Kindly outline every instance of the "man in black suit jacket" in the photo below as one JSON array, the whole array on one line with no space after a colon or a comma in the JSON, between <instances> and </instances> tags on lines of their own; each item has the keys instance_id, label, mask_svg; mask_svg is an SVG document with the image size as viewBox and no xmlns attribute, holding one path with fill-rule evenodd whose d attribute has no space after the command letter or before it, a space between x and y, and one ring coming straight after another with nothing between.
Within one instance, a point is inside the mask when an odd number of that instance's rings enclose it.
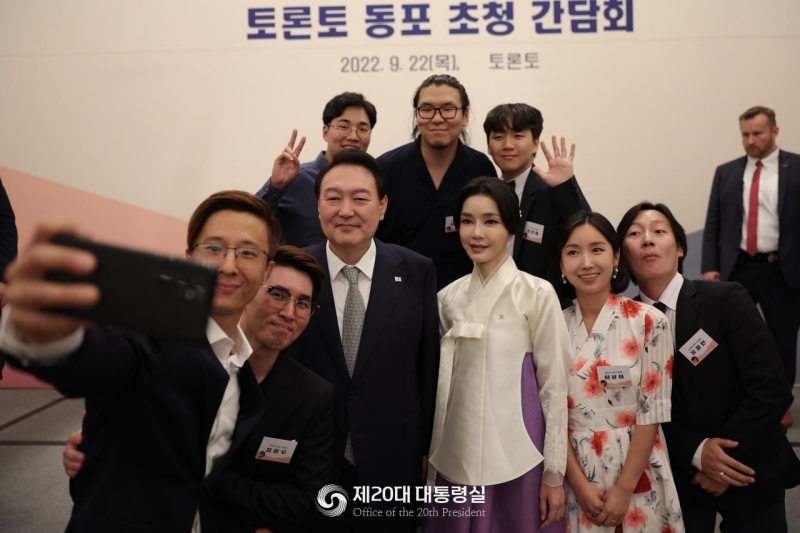
<instances>
[{"instance_id":1,"label":"man in black suit jacket","mask_svg":"<svg viewBox=\"0 0 800 533\"><path fill-rule=\"evenodd\" d=\"M316 185L322 227L328 242L306 249L329 272L319 300L320 307L304 333L286 352L334 385L336 397L334 435L334 480L348 491L352 501L354 486L409 486L412 502L415 497L415 487L423 482L424 459L429 449L438 372L439 345L435 271L431 260L409 250L372 239L387 206L380 169L374 159L363 151L346 150L337 154L330 165L318 174ZM345 519L324 521L319 531L415 531L414 519L362 520L347 514ZM355 361L348 368L341 331L349 331L347 304L351 297L361 299L365 308ZM351 287L344 273L348 266L356 268L357 280ZM402 505L389 502L382 511Z\"/></svg>"},{"instance_id":2,"label":"man in black suit jacket","mask_svg":"<svg viewBox=\"0 0 800 533\"><path fill-rule=\"evenodd\" d=\"M330 384L287 355L279 356L306 328L313 313L326 276L325 272L310 255L292 246L280 246L273 257L274 265L266 283L246 309L240 324L254 350L249 362L261 387L266 407L261 419L240 448L231 464L209 488L206 494L209 505L205 509L215 517L207 519L203 513L203 532L234 532L251 533L257 528L267 528L274 533L300 531L321 515L314 504L320 489L331 481L333 432L334 391ZM277 455L267 451L296 446L293 452Z\"/></svg>"},{"instance_id":3,"label":"man in black suit jacket","mask_svg":"<svg viewBox=\"0 0 800 533\"><path fill-rule=\"evenodd\" d=\"M713 283L685 280L680 273L687 248L685 232L667 207L662 204L643 203L633 207L623 217L617 231L624 244L622 255L640 289L641 299L663 310L672 324L675 353L667 365L667 371L673 373L672 421L663 426L687 532L714 532L716 513L722 514L722 531L787 531L784 502L785 490L800 484L800 464L779 422L792 399L775 346L755 306L741 285L733 283Z\"/></svg>"},{"instance_id":4,"label":"man in black suit jacket","mask_svg":"<svg viewBox=\"0 0 800 533\"><path fill-rule=\"evenodd\" d=\"M53 234L75 232L67 225L39 225L29 246L8 272L10 305L0 327L0 348L20 367L49 382L68 397L85 397L87 412L83 427L86 443L87 465L72 487L74 504L68 532L186 532L199 530L198 507L202 487L227 466L232 454L260 417L265 404L253 373L246 361L252 349L237 325L242 312L264 281L269 268L268 252L277 240L277 225L264 201L245 192L227 191L213 195L198 207L189 223L186 257L219 267L207 333L208 343L195 346L165 341L127 330L104 326L84 327L82 322L42 312L48 306L92 306L101 297L96 287L86 284L59 284L43 280L44 273L56 269L83 276L96 269L96 258L87 252L49 243Z\"/></svg>"},{"instance_id":5,"label":"man in black suit jacket","mask_svg":"<svg viewBox=\"0 0 800 533\"><path fill-rule=\"evenodd\" d=\"M777 148L776 139L779 131L773 110L763 107L753 107L739 117L742 142L747 155L717 167L711 190L703 239L702 270L706 281L735 281L744 285L753 300L760 305L769 329L777 346L789 384L795 381L797 344L800 327L800 207L800 156ZM791 426L791 418L787 410L784 423ZM756 230L750 237L749 224ZM758 207L751 210L751 201Z\"/></svg>"},{"instance_id":6,"label":"man in black suit jacket","mask_svg":"<svg viewBox=\"0 0 800 533\"><path fill-rule=\"evenodd\" d=\"M326 275L317 262L309 255L294 247L281 246L272 257L274 264L266 283L247 307L239 325L254 350L247 362L259 383L266 407L258 423L245 439L228 468L206 487L201 505L202 528L205 533L241 531L251 533L258 528L266 528L275 533L282 531L301 531L321 515L314 504L319 490L330 481L333 437L333 386L288 356L279 357L279 353L289 345L305 330ZM83 443L82 435L80 431L70 434L64 453L64 466L69 476L74 478L83 467L86 456L77 448Z\"/></svg>"},{"instance_id":7,"label":"man in black suit jacket","mask_svg":"<svg viewBox=\"0 0 800 533\"><path fill-rule=\"evenodd\" d=\"M483 126L487 137L488 151L501 171L501 178L513 188L520 202L520 225L513 240L509 245L509 252L520 270L558 284L560 272L555 245L558 228L568 217L577 211L590 209L573 173L574 143L568 155L565 140L562 136L560 149L554 135L552 140L553 154L539 138L543 128L543 118L539 110L526 104L517 103L498 105L488 113ZM534 159L540 144L549 167L547 172L534 166ZM571 305L571 301L563 304Z\"/></svg>"},{"instance_id":8,"label":"man in black suit jacket","mask_svg":"<svg viewBox=\"0 0 800 533\"><path fill-rule=\"evenodd\" d=\"M0 308L5 307L5 299L4 295L6 286L4 282L4 272L8 265L13 261L16 256L18 243L14 212L5 189L0 180ZM2 372L5 359L0 354L0 379L2 379Z\"/></svg>"}]
</instances>

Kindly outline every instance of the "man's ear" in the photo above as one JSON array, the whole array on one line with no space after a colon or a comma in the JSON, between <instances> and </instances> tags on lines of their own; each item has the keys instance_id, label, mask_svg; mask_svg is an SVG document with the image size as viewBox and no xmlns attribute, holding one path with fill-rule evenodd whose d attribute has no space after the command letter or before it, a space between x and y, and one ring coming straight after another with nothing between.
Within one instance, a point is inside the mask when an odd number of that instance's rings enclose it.
<instances>
[{"instance_id":1,"label":"man's ear","mask_svg":"<svg viewBox=\"0 0 800 533\"><path fill-rule=\"evenodd\" d=\"M267 266L265 272L263 279L262 286L266 286L267 281L270 274L275 264L275 262L273 261L269 261Z\"/></svg>"}]
</instances>

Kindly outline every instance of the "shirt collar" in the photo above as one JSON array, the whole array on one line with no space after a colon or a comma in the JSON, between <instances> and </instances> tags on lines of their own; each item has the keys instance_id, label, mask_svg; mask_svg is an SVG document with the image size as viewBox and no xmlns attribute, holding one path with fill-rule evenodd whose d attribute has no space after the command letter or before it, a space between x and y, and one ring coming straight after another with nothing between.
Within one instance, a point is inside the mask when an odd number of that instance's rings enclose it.
<instances>
[{"instance_id":1,"label":"shirt collar","mask_svg":"<svg viewBox=\"0 0 800 533\"><path fill-rule=\"evenodd\" d=\"M514 181L515 192L519 197L524 189L524 188L531 170L527 169L517 176L508 182Z\"/></svg>"},{"instance_id":2,"label":"shirt collar","mask_svg":"<svg viewBox=\"0 0 800 533\"><path fill-rule=\"evenodd\" d=\"M228 361L240 369L252 353L252 348L239 325L237 325L234 337L230 339L214 319L209 317L206 330L206 335L209 343L217 358L224 367Z\"/></svg>"},{"instance_id":3,"label":"shirt collar","mask_svg":"<svg viewBox=\"0 0 800 533\"><path fill-rule=\"evenodd\" d=\"M349 265L356 267L370 279L372 279L376 257L376 248L374 238L370 242L370 246L358 262L354 265ZM347 265L331 250L329 240L326 247L326 253L328 264L328 270L332 281L340 272L343 267Z\"/></svg>"},{"instance_id":4,"label":"shirt collar","mask_svg":"<svg viewBox=\"0 0 800 533\"><path fill-rule=\"evenodd\" d=\"M776 165L778 160L780 149L776 147L776 148L772 153L765 157L760 160L764 166L771 165ZM754 166L759 159L747 155L748 164Z\"/></svg>"},{"instance_id":5,"label":"shirt collar","mask_svg":"<svg viewBox=\"0 0 800 533\"><path fill-rule=\"evenodd\" d=\"M677 306L677 301L684 278L680 273L676 273L675 275L663 292L658 300L652 299L640 290L640 295L642 302L652 305L657 301L661 302L669 309L675 311Z\"/></svg>"}]
</instances>

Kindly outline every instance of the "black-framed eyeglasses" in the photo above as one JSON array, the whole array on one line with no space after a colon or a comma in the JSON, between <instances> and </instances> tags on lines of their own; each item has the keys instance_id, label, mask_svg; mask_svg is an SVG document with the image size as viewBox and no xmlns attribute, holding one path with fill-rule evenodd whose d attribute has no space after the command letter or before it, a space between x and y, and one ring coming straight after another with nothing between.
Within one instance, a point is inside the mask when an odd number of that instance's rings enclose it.
<instances>
[{"instance_id":1,"label":"black-framed eyeglasses","mask_svg":"<svg viewBox=\"0 0 800 533\"><path fill-rule=\"evenodd\" d=\"M295 300L295 313L299 316L305 318L310 318L319 306L314 303L310 298L294 298L285 288L273 286L267 286L267 292L268 296L267 299L273 307L280 308L285 308L291 300Z\"/></svg>"},{"instance_id":2,"label":"black-framed eyeglasses","mask_svg":"<svg viewBox=\"0 0 800 533\"><path fill-rule=\"evenodd\" d=\"M416 109L419 118L426 119L433 119L437 111L443 119L452 119L456 117L458 112L462 108L454 106L433 107L431 106L421 106Z\"/></svg>"},{"instance_id":3,"label":"black-framed eyeglasses","mask_svg":"<svg viewBox=\"0 0 800 533\"><path fill-rule=\"evenodd\" d=\"M217 262L221 262L227 254L228 250L234 250L236 260L253 261L260 258L262 254L268 258L270 257L267 252L257 247L252 246L228 247L215 243L196 243L192 248L205 258Z\"/></svg>"},{"instance_id":4,"label":"black-framed eyeglasses","mask_svg":"<svg viewBox=\"0 0 800 533\"><path fill-rule=\"evenodd\" d=\"M344 138L349 136L351 132L355 129L357 136L362 139L365 139L369 137L371 133L371 128L365 124L361 124L354 126L347 123L336 123L338 124L329 123L327 126L336 130L340 136Z\"/></svg>"}]
</instances>

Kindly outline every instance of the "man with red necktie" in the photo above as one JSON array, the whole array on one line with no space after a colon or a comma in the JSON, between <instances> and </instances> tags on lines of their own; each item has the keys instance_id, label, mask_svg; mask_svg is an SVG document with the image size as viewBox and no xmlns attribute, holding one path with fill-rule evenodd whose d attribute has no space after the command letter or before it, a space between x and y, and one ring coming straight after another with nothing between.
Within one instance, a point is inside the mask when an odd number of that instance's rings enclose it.
<instances>
[{"instance_id":1,"label":"man with red necktie","mask_svg":"<svg viewBox=\"0 0 800 533\"><path fill-rule=\"evenodd\" d=\"M702 270L706 281L733 281L741 283L755 302L759 304L771 334L778 348L790 385L795 382L797 340L800 327L800 156L777 148L776 139L779 131L773 109L757 106L747 110L739 118L743 146L747 155L717 167L712 186L703 239ZM782 422L787 427L794 423L788 410Z\"/></svg>"}]
</instances>

